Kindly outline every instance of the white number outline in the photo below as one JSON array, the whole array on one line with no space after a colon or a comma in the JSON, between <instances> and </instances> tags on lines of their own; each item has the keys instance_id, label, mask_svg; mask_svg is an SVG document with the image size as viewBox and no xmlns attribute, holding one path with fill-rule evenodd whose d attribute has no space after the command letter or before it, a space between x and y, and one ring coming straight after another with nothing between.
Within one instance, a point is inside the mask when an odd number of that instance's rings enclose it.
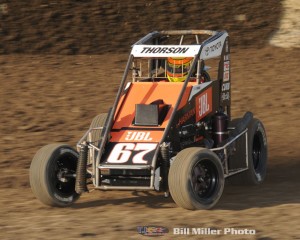
<instances>
[{"instance_id":1,"label":"white number outline","mask_svg":"<svg viewBox=\"0 0 300 240\"><path fill-rule=\"evenodd\" d=\"M134 156L132 160L133 165L134 164L147 164L148 161L144 159L144 156L155 149L157 147L157 143L119 143L115 145L108 158L107 161L109 163L119 164L128 162L134 151L137 152Z\"/></svg>"}]
</instances>

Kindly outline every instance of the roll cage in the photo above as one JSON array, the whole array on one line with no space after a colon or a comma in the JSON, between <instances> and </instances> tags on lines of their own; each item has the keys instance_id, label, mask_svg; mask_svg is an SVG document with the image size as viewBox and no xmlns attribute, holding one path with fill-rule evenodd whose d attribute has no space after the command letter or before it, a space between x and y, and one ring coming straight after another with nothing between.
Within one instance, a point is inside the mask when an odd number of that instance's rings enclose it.
<instances>
[{"instance_id":1,"label":"roll cage","mask_svg":"<svg viewBox=\"0 0 300 240\"><path fill-rule=\"evenodd\" d=\"M200 85L200 80L201 72L204 68L204 60L220 57L218 73L218 80L220 80L220 89L227 70L224 66L224 61L229 61L230 56L229 41L229 37L227 31L193 30L172 30L170 31L155 31L148 34L132 45L132 49L128 59L117 95L113 105L109 112L105 125L102 130L101 137L98 146L94 146L98 154L93 165L94 184L98 185L100 178L98 168L106 143L107 143L109 134L114 122L114 118L117 110L120 99L126 90L130 71L132 72L131 77L132 82L140 81L142 77L138 74L139 68L135 64L135 59L148 59L148 63L149 70L148 77L153 80L161 77L155 73L155 77L151 76L151 71L157 70L157 66L162 66L160 61L169 57L179 58L186 57L193 57L190 69L183 84L172 114L163 134L163 136L158 146L159 146L165 141L184 93L188 84L194 75L196 76L196 83ZM220 96L220 107L224 106L227 113L230 118L230 98L222 102ZM79 149L89 133L93 129L90 129L82 138L78 143L77 146ZM155 163L159 153L159 147L155 151L153 163ZM195 40L189 44L183 44L186 38L191 41L191 37ZM228 75L226 81L230 81L229 68ZM208 35L201 43L199 40ZM179 44L173 44L175 42L179 40Z\"/></svg>"}]
</instances>

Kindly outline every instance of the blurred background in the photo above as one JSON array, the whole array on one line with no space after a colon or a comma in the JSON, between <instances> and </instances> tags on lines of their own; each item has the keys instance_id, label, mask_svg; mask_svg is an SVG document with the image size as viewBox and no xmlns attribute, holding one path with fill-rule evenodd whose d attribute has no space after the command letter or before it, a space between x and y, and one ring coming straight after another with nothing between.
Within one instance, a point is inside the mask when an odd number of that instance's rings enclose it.
<instances>
[{"instance_id":1,"label":"blurred background","mask_svg":"<svg viewBox=\"0 0 300 240\"><path fill-rule=\"evenodd\" d=\"M175 29L197 29L201 28L218 30L225 29L230 32L233 46L246 47L252 46L259 47L266 45L269 38L279 27L278 19L283 13L281 1L277 0L259 1L248 0L242 1L218 0L204 1L194 0L187 3L179 0L171 1L162 0L156 1L137 1L133 0L119 1L102 0L98 1L77 0L73 1L53 1L2 1L1 28L1 38L0 53L8 54L15 53L38 54L100 54L110 52L116 53L128 52L130 45L145 34L154 30Z\"/></svg>"},{"instance_id":2,"label":"blurred background","mask_svg":"<svg viewBox=\"0 0 300 240\"><path fill-rule=\"evenodd\" d=\"M166 1L127 0L121 1L97 0L49 1L36 0L28 1L0 0L0 155L0 239L36 239L43 235L47 239L61 239L62 233L65 239L113 239L126 235L139 239L135 226L152 224L168 227L172 232L172 227L235 227L257 229L257 234L251 239L296 239L300 233L298 225L300 196L299 189L300 146L299 142L300 74L300 2L296 0L254 0L220 1L216 0ZM226 186L220 204L213 211L191 212L177 208L171 199L164 199L160 194L127 192L96 192L84 195L72 209L52 209L41 205L32 195L29 184L28 171L32 157L41 146L54 142L65 142L74 146L88 128L93 117L102 112L106 112L112 104L123 72L131 45L149 32L157 30L172 30L177 29L196 29L227 30L230 36L232 57L232 98L233 116L238 117L250 109L264 124L268 135L269 149L268 177L265 184L256 188ZM226 239L228 235L218 237ZM199 219L204 214L208 217Z\"/></svg>"}]
</instances>

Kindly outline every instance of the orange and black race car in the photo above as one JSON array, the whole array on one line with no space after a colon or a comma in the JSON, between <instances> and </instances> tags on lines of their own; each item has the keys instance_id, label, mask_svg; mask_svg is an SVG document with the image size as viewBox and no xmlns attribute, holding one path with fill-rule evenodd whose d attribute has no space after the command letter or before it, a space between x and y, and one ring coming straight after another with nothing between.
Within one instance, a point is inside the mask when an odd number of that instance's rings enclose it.
<instances>
[{"instance_id":1,"label":"orange and black race car","mask_svg":"<svg viewBox=\"0 0 300 240\"><path fill-rule=\"evenodd\" d=\"M53 206L68 206L78 199L81 193L88 191L87 184L91 188L103 190L154 190L163 192L167 198L170 194L177 205L187 209L208 209L213 207L221 197L224 188L225 178L229 178L229 182L240 184L259 184L265 180L267 156L267 139L263 124L248 111L242 118L231 119L231 68L229 37L227 31L189 30L159 31L150 33L134 44L114 103L108 113L100 114L94 118L88 131L77 144L77 151L65 144L50 144L40 149L35 155L30 168L30 183L35 196L45 204Z\"/></svg>"}]
</instances>

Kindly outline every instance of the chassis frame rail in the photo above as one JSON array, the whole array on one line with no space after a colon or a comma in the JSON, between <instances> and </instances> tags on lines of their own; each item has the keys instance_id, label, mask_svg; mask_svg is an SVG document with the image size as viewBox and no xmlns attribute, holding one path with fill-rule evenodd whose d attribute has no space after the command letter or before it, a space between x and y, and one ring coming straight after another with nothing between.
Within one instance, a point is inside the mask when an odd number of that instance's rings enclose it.
<instances>
[{"instance_id":1,"label":"chassis frame rail","mask_svg":"<svg viewBox=\"0 0 300 240\"><path fill-rule=\"evenodd\" d=\"M92 171L88 170L88 171L92 176L93 184L96 189L108 190L112 189L127 190L154 190L154 179L155 181L154 173L155 169L150 165L139 165L135 166L121 165L101 165L101 163L97 164L100 152L100 148L95 145L96 142L101 142L101 137L98 141L91 142L91 135L92 131L98 130L102 130L104 127L90 128L77 143L77 149L84 145L87 145L89 150L88 159L88 164L92 167ZM214 152L221 152L225 155L223 163L224 171L224 177L226 178L244 171L248 170L249 163L248 148L248 130L247 128L236 136L222 147L215 148L209 149ZM100 173L101 169L136 169L134 170L143 169L147 169L151 170L151 178L149 187L136 186L100 186ZM245 163L246 167L242 168L233 169L229 169L228 160L230 155L229 150L232 144L242 137L245 134Z\"/></svg>"}]
</instances>

